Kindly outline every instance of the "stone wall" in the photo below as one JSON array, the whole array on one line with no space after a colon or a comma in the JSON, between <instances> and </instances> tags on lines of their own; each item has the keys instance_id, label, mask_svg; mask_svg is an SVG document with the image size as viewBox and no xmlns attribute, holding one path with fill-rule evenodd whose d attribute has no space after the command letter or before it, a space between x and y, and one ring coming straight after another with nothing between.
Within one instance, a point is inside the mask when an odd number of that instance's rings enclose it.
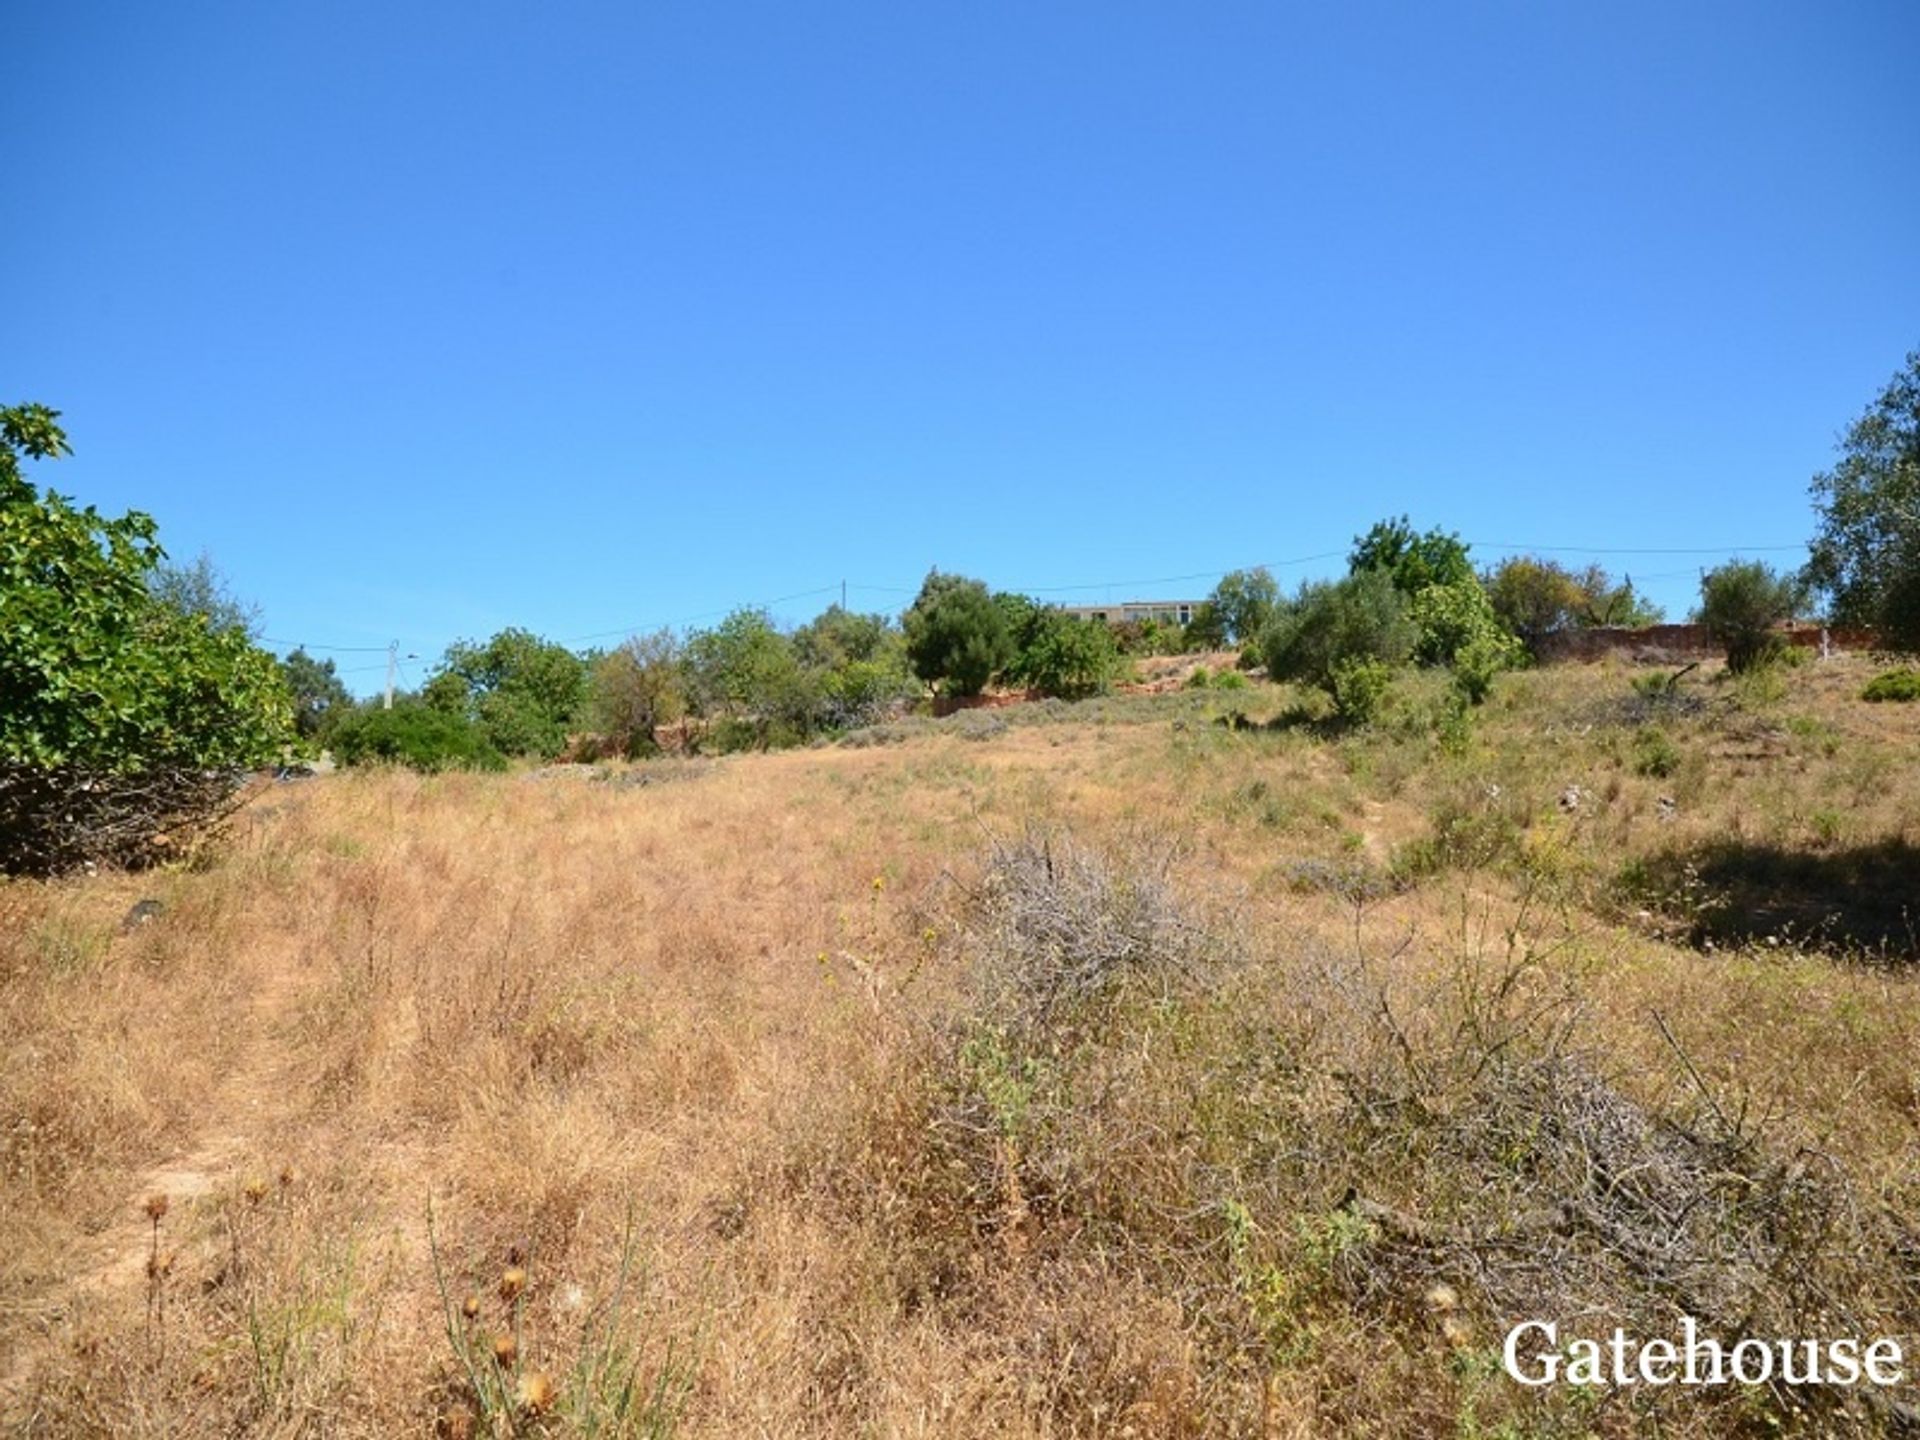
<instances>
[{"instance_id":1,"label":"stone wall","mask_svg":"<svg viewBox=\"0 0 1920 1440\"><path fill-rule=\"evenodd\" d=\"M1722 652L1699 623L1681 623L1632 628L1600 627L1555 632L1542 642L1539 658L1544 662L1595 661L1610 656L1661 664L1670 660L1710 658ZM1832 650L1846 652L1875 649L1877 637L1869 630L1845 627L1826 628ZM1778 627L1782 638L1791 644L1819 650L1823 626L1796 622Z\"/></svg>"}]
</instances>

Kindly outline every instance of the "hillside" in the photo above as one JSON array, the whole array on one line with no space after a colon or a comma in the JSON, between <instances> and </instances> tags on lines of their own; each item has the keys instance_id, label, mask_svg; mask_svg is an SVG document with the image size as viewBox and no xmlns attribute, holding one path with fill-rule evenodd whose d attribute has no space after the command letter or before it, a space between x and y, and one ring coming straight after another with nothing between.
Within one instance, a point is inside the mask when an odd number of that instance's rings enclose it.
<instances>
[{"instance_id":1,"label":"hillside","mask_svg":"<svg viewBox=\"0 0 1920 1440\"><path fill-rule=\"evenodd\" d=\"M1189 690L907 720L807 750L483 775L356 771L263 788L199 867L0 887L0 1417L19 1434L1142 1435L1146 1436L1879 1434L1920 1398L1767 1389L1522 1389L1501 1374L1500 1338L1522 1318L1664 1335L1682 1312L1727 1336L1920 1336L1920 707L1861 702L1870 664L1847 656L1728 680L1711 664L1664 690L1619 662L1513 673L1463 720L1423 676L1401 681L1376 726L1342 731L1293 689Z\"/></svg>"}]
</instances>

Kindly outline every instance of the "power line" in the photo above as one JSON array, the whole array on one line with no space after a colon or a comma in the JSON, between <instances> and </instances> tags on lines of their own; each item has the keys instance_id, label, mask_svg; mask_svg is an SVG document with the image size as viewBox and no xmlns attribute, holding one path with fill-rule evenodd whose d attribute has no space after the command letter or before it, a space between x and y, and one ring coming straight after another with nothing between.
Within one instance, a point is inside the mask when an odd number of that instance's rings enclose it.
<instances>
[{"instance_id":1,"label":"power line","mask_svg":"<svg viewBox=\"0 0 1920 1440\"><path fill-rule=\"evenodd\" d=\"M667 628L678 628L717 615L725 615L742 608L768 609L794 600L841 591L841 581L825 586L743 606L721 607L677 620L665 622ZM556 642L565 645L617 635L632 635L645 628L642 623L564 638Z\"/></svg>"},{"instance_id":2,"label":"power line","mask_svg":"<svg viewBox=\"0 0 1920 1440\"><path fill-rule=\"evenodd\" d=\"M311 642L295 642L269 636L261 636L264 643L287 646L294 649L311 650L321 650L339 653L385 653L387 646L363 647L322 644Z\"/></svg>"},{"instance_id":3,"label":"power line","mask_svg":"<svg viewBox=\"0 0 1920 1440\"><path fill-rule=\"evenodd\" d=\"M1632 555L1709 555L1743 553L1776 553L1807 550L1806 544L1779 545L1645 548L1564 546L1475 541L1464 541L1469 547L1477 546L1483 549L1557 553Z\"/></svg>"}]
</instances>

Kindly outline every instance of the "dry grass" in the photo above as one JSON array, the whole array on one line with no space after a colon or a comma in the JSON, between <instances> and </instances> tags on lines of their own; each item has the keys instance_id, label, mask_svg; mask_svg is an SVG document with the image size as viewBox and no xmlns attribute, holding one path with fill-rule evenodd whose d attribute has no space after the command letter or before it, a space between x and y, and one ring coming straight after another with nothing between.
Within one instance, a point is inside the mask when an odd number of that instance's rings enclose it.
<instances>
[{"instance_id":1,"label":"dry grass","mask_svg":"<svg viewBox=\"0 0 1920 1440\"><path fill-rule=\"evenodd\" d=\"M878 745L737 758L711 766L509 776L350 775L279 787L242 813L234 845L201 870L0 887L0 1376L3 1420L21 1434L1175 1435L1768 1433L1884 1424L1805 1395L1520 1397L1489 1365L1501 1326L1540 1306L1587 1327L1657 1323L1684 1303L1723 1324L1916 1335L1920 1008L1910 951L1834 944L1835 928L1701 927L1695 897L1631 891L1659 859L1733 841L1794 863L1920 843L1911 720L1856 700L1866 670L1849 662L1789 672L1778 691L1697 681L1702 707L1622 720L1628 673L1602 666L1512 677L1466 732L1434 725L1435 695L1416 682L1376 731L1332 737L1285 719L1289 697L1268 691L1146 696L907 725ZM166 909L126 934L120 919L144 895Z\"/></svg>"}]
</instances>

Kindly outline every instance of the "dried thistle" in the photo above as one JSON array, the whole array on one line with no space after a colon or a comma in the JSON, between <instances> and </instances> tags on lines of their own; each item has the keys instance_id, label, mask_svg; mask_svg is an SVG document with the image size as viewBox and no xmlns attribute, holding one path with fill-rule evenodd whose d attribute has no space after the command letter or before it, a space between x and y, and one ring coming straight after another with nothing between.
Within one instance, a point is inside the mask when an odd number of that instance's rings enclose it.
<instances>
[{"instance_id":1,"label":"dried thistle","mask_svg":"<svg viewBox=\"0 0 1920 1440\"><path fill-rule=\"evenodd\" d=\"M553 1404L556 1393L554 1383L544 1371L533 1370L521 1375L516 1388L516 1396L521 1407L531 1413L538 1414L547 1410Z\"/></svg>"}]
</instances>

